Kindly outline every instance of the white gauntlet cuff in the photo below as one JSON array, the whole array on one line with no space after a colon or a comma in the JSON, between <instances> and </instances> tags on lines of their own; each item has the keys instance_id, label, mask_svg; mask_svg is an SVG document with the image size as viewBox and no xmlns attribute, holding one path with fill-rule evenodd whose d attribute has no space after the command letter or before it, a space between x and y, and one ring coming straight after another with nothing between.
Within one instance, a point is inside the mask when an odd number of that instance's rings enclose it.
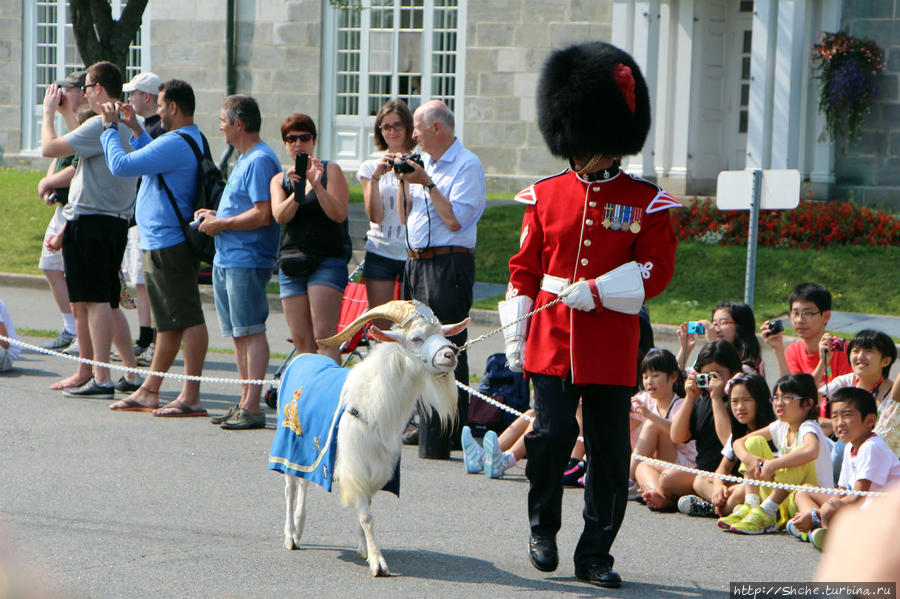
<instances>
[{"instance_id":1,"label":"white gauntlet cuff","mask_svg":"<svg viewBox=\"0 0 900 599\"><path fill-rule=\"evenodd\" d=\"M528 319L521 319L530 312L534 304L534 300L528 296L520 295L514 297L498 303L498 312L503 331L504 341L509 342L524 339L526 335L528 323Z\"/></svg>"},{"instance_id":2,"label":"white gauntlet cuff","mask_svg":"<svg viewBox=\"0 0 900 599\"><path fill-rule=\"evenodd\" d=\"M644 291L643 280L639 266L634 260L616 268L597 278L596 285L604 308L628 314L636 314L640 311L644 298Z\"/></svg>"}]
</instances>

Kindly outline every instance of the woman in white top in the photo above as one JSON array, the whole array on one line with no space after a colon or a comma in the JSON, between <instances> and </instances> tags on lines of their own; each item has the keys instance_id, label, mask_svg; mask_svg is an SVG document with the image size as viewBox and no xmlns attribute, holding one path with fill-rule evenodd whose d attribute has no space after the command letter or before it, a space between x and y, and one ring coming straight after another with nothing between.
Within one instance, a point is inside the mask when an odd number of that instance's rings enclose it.
<instances>
[{"instance_id":1,"label":"woman in white top","mask_svg":"<svg viewBox=\"0 0 900 599\"><path fill-rule=\"evenodd\" d=\"M393 169L395 157L410 154L415 145L413 138L413 117L405 102L398 100L391 100L382 106L376 118L374 129L374 144L378 149L386 152L381 158L364 161L356 174L362 185L367 214L370 220L370 228L367 234L365 262L363 272L370 307L393 300L396 281L401 281L407 256L405 218L401 218L400 208L405 200L411 205L413 195L424 194L422 186L399 182ZM390 324L376 322L377 326Z\"/></svg>"}]
</instances>

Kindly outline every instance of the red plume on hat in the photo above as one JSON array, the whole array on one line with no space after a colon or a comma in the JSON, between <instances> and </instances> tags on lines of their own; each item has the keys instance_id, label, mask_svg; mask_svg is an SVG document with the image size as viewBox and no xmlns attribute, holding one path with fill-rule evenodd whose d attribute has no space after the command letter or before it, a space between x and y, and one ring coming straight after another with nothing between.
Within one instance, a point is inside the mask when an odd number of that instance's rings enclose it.
<instances>
[{"instance_id":1,"label":"red plume on hat","mask_svg":"<svg viewBox=\"0 0 900 599\"><path fill-rule=\"evenodd\" d=\"M639 153L645 141L650 125L650 108L648 90L640 69L630 55L617 47L600 41L591 41L577 44L553 51L546 61L539 79L537 92L538 126L552 154L568 159L577 156L599 154L621 156Z\"/></svg>"}]
</instances>

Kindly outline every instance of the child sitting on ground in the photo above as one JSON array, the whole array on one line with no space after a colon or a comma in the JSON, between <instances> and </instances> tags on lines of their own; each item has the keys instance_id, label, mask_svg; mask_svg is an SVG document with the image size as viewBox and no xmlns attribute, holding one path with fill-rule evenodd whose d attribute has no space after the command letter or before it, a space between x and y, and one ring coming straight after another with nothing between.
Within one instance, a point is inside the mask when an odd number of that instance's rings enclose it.
<instances>
[{"instance_id":1,"label":"child sitting on ground","mask_svg":"<svg viewBox=\"0 0 900 599\"><path fill-rule=\"evenodd\" d=\"M685 398L680 410L674 415L670 429L670 438L673 443L686 443L693 440L697 451L696 468L713 472L720 462L722 448L730 433L730 421L724 399L724 383L741 370L741 364L737 352L731 344L724 340L708 343L699 353L693 371L688 375L685 385ZM679 497L693 492L693 485L696 475L672 468L661 468L657 486L649 485L643 489L642 500L653 510L673 509Z\"/></svg>"},{"instance_id":2,"label":"child sitting on ground","mask_svg":"<svg viewBox=\"0 0 900 599\"><path fill-rule=\"evenodd\" d=\"M882 491L895 482L900 482L900 461L883 440L873 432L876 420L876 404L874 396L866 389L854 387L845 387L834 392L831 398L831 414L835 434L846 444L838 487L858 491ZM795 497L799 512L788 523L788 531L801 540L808 540L821 551L825 541L826 530L835 514L842 509L851 505L866 508L873 498L856 495L833 495L800 490Z\"/></svg>"},{"instance_id":3,"label":"child sitting on ground","mask_svg":"<svg viewBox=\"0 0 900 599\"><path fill-rule=\"evenodd\" d=\"M704 335L707 341L724 340L732 344L735 348L746 372L764 373L759 342L756 336L756 322L752 308L745 303L739 302L721 301L713 309L711 321L703 320L698 321L705 329ZM684 368L695 345L697 335L688 333L688 323L683 323L676 331L680 344L677 359L680 366Z\"/></svg>"},{"instance_id":4,"label":"child sitting on ground","mask_svg":"<svg viewBox=\"0 0 900 599\"><path fill-rule=\"evenodd\" d=\"M733 440L743 437L751 431L765 427L775 420L767 382L761 375L740 373L734 376L726 385L731 423L731 433L721 453L722 458L715 473L726 475L737 475L745 470L733 452ZM744 485L727 482L715 477L697 476L694 481L693 488L697 495L685 495L678 500L678 511L689 516L724 516L730 514L736 506L744 502L745 490Z\"/></svg>"},{"instance_id":5,"label":"child sitting on ground","mask_svg":"<svg viewBox=\"0 0 900 599\"><path fill-rule=\"evenodd\" d=\"M0 372L6 371L11 369L13 361L17 358L21 350L20 346L8 342L0 339ZM0 335L12 339L18 339L18 337L9 311L1 299L0 302Z\"/></svg>"},{"instance_id":6,"label":"child sitting on ground","mask_svg":"<svg viewBox=\"0 0 900 599\"><path fill-rule=\"evenodd\" d=\"M804 373L782 377L776 383L772 402L777 420L735 441L733 445L735 454L746 467L745 478L754 480L771 481L796 485L811 485L829 488L833 486L833 474L830 456L831 446L817 422L818 410L817 403L818 393L812 376ZM718 525L723 529L742 534L760 534L778 531L780 521L787 522L797 511L795 492L754 485L748 481L746 485L745 503L738 505L731 515L719 520ZM774 442L780 456L775 458L768 444L769 439Z\"/></svg>"},{"instance_id":7,"label":"child sitting on ground","mask_svg":"<svg viewBox=\"0 0 900 599\"><path fill-rule=\"evenodd\" d=\"M843 387L857 387L865 389L874 395L880 413L880 408L891 395L892 382L889 376L891 368L897 356L896 346L891 338L885 333L870 329L866 329L858 332L847 344L846 351L853 372L839 376L819 388L822 398L820 406L820 418L830 418L828 411L828 402L835 392ZM838 478L843 460L844 444L839 440L835 445L832 455L835 477ZM831 431L831 426L822 428L827 433ZM896 453L900 447L891 447Z\"/></svg>"},{"instance_id":8,"label":"child sitting on ground","mask_svg":"<svg viewBox=\"0 0 900 599\"><path fill-rule=\"evenodd\" d=\"M643 391L635 395L632 401L632 420L638 419L641 423L637 441L632 443L634 454L645 456L693 467L696 459L696 448L693 441L676 444L672 442L670 435L671 420L680 410L683 400L679 395L684 395L683 374L679 368L674 355L669 350L652 348L646 355L641 364ZM631 481L636 482L638 488L657 488L659 473L666 468L632 459L630 471Z\"/></svg>"}]
</instances>

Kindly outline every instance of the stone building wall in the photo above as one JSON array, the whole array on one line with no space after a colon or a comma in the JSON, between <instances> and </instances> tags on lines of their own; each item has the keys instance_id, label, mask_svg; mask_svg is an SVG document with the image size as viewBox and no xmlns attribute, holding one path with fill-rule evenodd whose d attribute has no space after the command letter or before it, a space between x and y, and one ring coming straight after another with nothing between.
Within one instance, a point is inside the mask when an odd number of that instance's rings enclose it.
<instances>
[{"instance_id":1,"label":"stone building wall","mask_svg":"<svg viewBox=\"0 0 900 599\"><path fill-rule=\"evenodd\" d=\"M22 115L21 100L23 49L22 6L20 2L7 2L0 3L0 166L5 167L19 166L20 161L5 158L6 154L18 151L21 146L21 127Z\"/></svg>"},{"instance_id":2,"label":"stone building wall","mask_svg":"<svg viewBox=\"0 0 900 599\"><path fill-rule=\"evenodd\" d=\"M835 188L831 196L842 199L851 199L862 203L900 210L900 93L898 89L900 77L900 4L897 0L843 0L843 29L856 37L873 39L884 51L886 69L879 78L879 96L862 128L861 138L855 144L847 144L844 139L836 143L835 170Z\"/></svg>"},{"instance_id":3,"label":"stone building wall","mask_svg":"<svg viewBox=\"0 0 900 599\"><path fill-rule=\"evenodd\" d=\"M561 171L565 163L549 154L536 124L535 93L539 71L550 49L589 39L611 41L611 3L604 0L492 0L488 2L472 1L468 3L466 52L465 143L481 160L486 172L489 192L515 192L532 182L536 176L544 176Z\"/></svg>"}]
</instances>

